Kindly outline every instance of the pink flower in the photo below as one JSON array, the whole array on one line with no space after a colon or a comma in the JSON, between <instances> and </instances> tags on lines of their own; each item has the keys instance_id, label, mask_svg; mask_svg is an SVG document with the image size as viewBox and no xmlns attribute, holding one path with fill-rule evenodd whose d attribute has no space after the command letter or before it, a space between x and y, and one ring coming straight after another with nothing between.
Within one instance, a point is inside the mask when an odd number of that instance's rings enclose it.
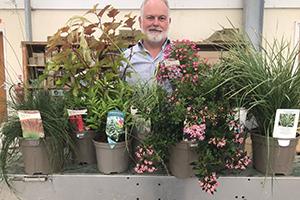
<instances>
[{"instance_id":1,"label":"pink flower","mask_svg":"<svg viewBox=\"0 0 300 200\"><path fill-rule=\"evenodd\" d=\"M215 191L216 193L216 189L219 185L219 181L218 183L216 175L217 174L213 173L210 175L205 177L201 180L199 180L200 187L206 192L207 192L212 195L213 195Z\"/></svg>"},{"instance_id":2,"label":"pink flower","mask_svg":"<svg viewBox=\"0 0 300 200\"><path fill-rule=\"evenodd\" d=\"M136 165L134 168L135 172L140 174L143 173L147 172L151 173L157 170L157 169L154 165L156 164L151 160L153 159L154 151L152 147L151 146L147 147L144 147L138 146L136 151L135 153L137 161Z\"/></svg>"},{"instance_id":3,"label":"pink flower","mask_svg":"<svg viewBox=\"0 0 300 200\"><path fill-rule=\"evenodd\" d=\"M225 146L226 144L226 140L223 136L223 138L210 138L209 142L207 143L215 145L217 148L221 148Z\"/></svg>"},{"instance_id":4,"label":"pink flower","mask_svg":"<svg viewBox=\"0 0 300 200\"><path fill-rule=\"evenodd\" d=\"M185 126L183 131L186 136L187 134L188 138L193 139L197 139L201 141L205 139L205 134L206 126L205 124L201 124L199 125L195 124L191 126Z\"/></svg>"},{"instance_id":5,"label":"pink flower","mask_svg":"<svg viewBox=\"0 0 300 200\"><path fill-rule=\"evenodd\" d=\"M151 155L149 156L153 155L154 152L152 148L151 147L147 149L146 150L148 155Z\"/></svg>"},{"instance_id":6,"label":"pink flower","mask_svg":"<svg viewBox=\"0 0 300 200\"><path fill-rule=\"evenodd\" d=\"M251 163L251 159L244 153L242 154L239 150L234 157L230 158L226 161L225 167L229 169L233 169L242 170L246 169L247 166Z\"/></svg>"},{"instance_id":7,"label":"pink flower","mask_svg":"<svg viewBox=\"0 0 300 200\"><path fill-rule=\"evenodd\" d=\"M151 173L152 173L157 170L155 167L150 167L152 168L148 168L148 172Z\"/></svg>"},{"instance_id":8,"label":"pink flower","mask_svg":"<svg viewBox=\"0 0 300 200\"><path fill-rule=\"evenodd\" d=\"M233 140L235 143L239 144L243 144L244 142L244 138L239 134L235 134L235 136Z\"/></svg>"},{"instance_id":9,"label":"pink flower","mask_svg":"<svg viewBox=\"0 0 300 200\"><path fill-rule=\"evenodd\" d=\"M141 154L139 152L135 152L135 154L137 158L141 158Z\"/></svg>"}]
</instances>

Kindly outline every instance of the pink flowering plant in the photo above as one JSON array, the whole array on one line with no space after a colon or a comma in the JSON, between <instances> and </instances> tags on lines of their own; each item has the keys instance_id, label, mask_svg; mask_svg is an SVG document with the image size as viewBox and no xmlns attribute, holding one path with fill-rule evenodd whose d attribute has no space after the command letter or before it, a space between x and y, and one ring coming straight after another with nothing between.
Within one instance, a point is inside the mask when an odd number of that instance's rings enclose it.
<instances>
[{"instance_id":1,"label":"pink flowering plant","mask_svg":"<svg viewBox=\"0 0 300 200\"><path fill-rule=\"evenodd\" d=\"M183 140L192 142L198 156L196 160L191 163L193 167L195 174L199 179L200 187L205 191L211 194L215 192L219 184L218 180L219 174L230 171L246 169L251 161L243 150L245 131L244 127L240 122L236 108L236 100L228 98L227 95L231 90L230 81L230 73L218 65L213 66L207 63L206 59L199 58L197 45L193 42L186 40L181 41L175 41L166 49L164 62L161 63L157 76L158 82L162 84L168 83L171 87L172 92L166 92L160 91L157 108L152 111L152 133L147 139L145 143L151 146L155 153L151 155L159 156L160 159L156 159L155 164L162 160L167 162L170 146L175 144ZM147 161L152 160L147 156Z\"/></svg>"},{"instance_id":2,"label":"pink flowering plant","mask_svg":"<svg viewBox=\"0 0 300 200\"><path fill-rule=\"evenodd\" d=\"M157 169L156 165L157 159L155 155L154 148L153 150L152 146L138 146L135 153L135 158L136 156L137 161L136 165L134 169L136 173L141 174L147 172L152 173L156 171L157 171Z\"/></svg>"}]
</instances>

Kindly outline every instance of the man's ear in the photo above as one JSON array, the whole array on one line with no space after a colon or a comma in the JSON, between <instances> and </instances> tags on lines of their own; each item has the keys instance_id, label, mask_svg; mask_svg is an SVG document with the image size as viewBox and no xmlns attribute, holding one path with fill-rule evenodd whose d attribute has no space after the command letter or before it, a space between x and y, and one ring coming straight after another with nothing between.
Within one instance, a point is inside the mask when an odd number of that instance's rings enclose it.
<instances>
[{"instance_id":1,"label":"man's ear","mask_svg":"<svg viewBox=\"0 0 300 200\"><path fill-rule=\"evenodd\" d=\"M171 24L171 18L169 18L169 24Z\"/></svg>"}]
</instances>

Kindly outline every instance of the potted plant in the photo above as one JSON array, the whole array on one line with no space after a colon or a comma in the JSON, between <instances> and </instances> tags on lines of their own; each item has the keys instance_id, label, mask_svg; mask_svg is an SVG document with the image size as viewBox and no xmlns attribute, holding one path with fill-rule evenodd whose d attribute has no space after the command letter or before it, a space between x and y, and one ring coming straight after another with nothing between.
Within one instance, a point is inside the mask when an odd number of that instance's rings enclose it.
<instances>
[{"instance_id":1,"label":"potted plant","mask_svg":"<svg viewBox=\"0 0 300 200\"><path fill-rule=\"evenodd\" d=\"M217 178L219 173L228 170L244 170L250 161L243 149L243 128L240 124L236 109L236 105L234 99L229 99L226 95L230 88L230 74L219 65L211 66L206 63L205 59L201 59L196 55L198 50L194 42L184 40L182 41L174 41L166 50L166 59L160 66L157 77L158 81L162 84L163 88L157 91L159 99L155 109L152 110L151 116L152 134L147 138L145 142L147 146L137 152L137 157L140 157L140 161L135 169L139 173L152 171L153 167L156 169L153 165L163 159L165 163L169 160L169 170L176 176L183 178L189 177L194 174L199 178L200 185L205 192L214 193L218 185ZM170 84L173 91L167 91L163 89L165 84ZM185 159L178 162L177 158ZM182 173L183 168L188 171ZM180 169L176 168L180 164ZM151 156L146 152L150 152ZM150 150L153 149L155 153Z\"/></svg>"},{"instance_id":2,"label":"potted plant","mask_svg":"<svg viewBox=\"0 0 300 200\"><path fill-rule=\"evenodd\" d=\"M132 118L130 110L132 94L132 88L125 82L118 80L117 82L111 83L106 82L107 86L103 87L106 83L98 80L94 87L91 88L86 94L86 100L85 104L87 108L88 112L87 124L94 130L96 130L96 138L94 139L94 143L96 150L98 170L106 174L113 173L124 172L128 168L129 154L131 141L130 137L130 133L132 129ZM109 114L117 114L113 116ZM112 120L108 119L112 117Z\"/></svg>"},{"instance_id":3,"label":"potted plant","mask_svg":"<svg viewBox=\"0 0 300 200\"><path fill-rule=\"evenodd\" d=\"M42 90L37 90L29 92L24 100L13 105L13 111L16 112L19 110L35 110L40 112L42 123L42 129L43 127L45 137L41 138L35 138L31 137L23 138L22 130L20 121L15 112L3 125L2 130L2 147L0 155L1 163L1 175L7 178L7 173L12 161L15 161L20 149L22 153L25 169L25 173L30 174L47 174L59 171L63 169L63 166L66 160L65 150L68 146L73 147L69 136L67 133L67 122L63 112L64 106L64 101L56 99L50 96L49 92ZM40 125L36 123L31 123L32 128L39 129L33 126L35 125Z\"/></svg>"},{"instance_id":4,"label":"potted plant","mask_svg":"<svg viewBox=\"0 0 300 200\"><path fill-rule=\"evenodd\" d=\"M97 155L99 152L99 146L112 147L107 144L113 138L117 143L121 142L123 144L115 144L114 148L109 148L107 156L97 156L98 169L104 173L119 172L126 170L129 165L116 163L114 167L110 164L104 168L105 164L115 161L122 160L128 163L128 152L127 134L131 129L131 125L130 100L132 92L131 86L121 80L119 68L125 63L130 64L123 54L123 49L136 42L140 36L133 27L135 20L135 16L125 15L124 20L118 20L117 16L120 12L109 5L98 11L96 5L84 15L71 18L65 27L58 30L50 39L48 43L48 54L52 54L48 64L46 72L43 78L53 77L56 86L65 87L69 88L70 96L80 100L84 108L87 108L87 126L96 132L96 137L94 141ZM120 117L119 126L125 120L123 129L117 130L111 121L106 121L110 119L110 114L116 110L124 117ZM120 151L122 155L118 158L110 153L116 150L122 147ZM120 29L125 29L129 30L126 37L118 33ZM107 138L106 132L116 133ZM100 145L100 141L104 143Z\"/></svg>"},{"instance_id":5,"label":"potted plant","mask_svg":"<svg viewBox=\"0 0 300 200\"><path fill-rule=\"evenodd\" d=\"M295 147L297 138L289 138L290 144L285 147L278 144L279 139L274 137L273 134L275 118L277 109L299 109L300 103L299 95L300 93L300 76L299 63L295 63L295 58L299 55L299 51L291 48L288 42L276 40L271 44L266 41L265 45L260 47L261 51L257 51L248 40L237 34L238 38L243 41L243 45L239 45L232 47L224 58L224 67L232 72L234 91L234 96L240 99L240 104L248 109L248 117L255 121L255 129L251 129L251 135L253 151L253 165L259 172L270 174L290 174L292 170L292 165L295 154Z\"/></svg>"},{"instance_id":6,"label":"potted plant","mask_svg":"<svg viewBox=\"0 0 300 200\"><path fill-rule=\"evenodd\" d=\"M69 119L69 131L72 138L74 142L74 146L73 159L76 163L80 165L91 164L96 164L96 153L95 148L93 144L93 140L96 136L96 132L89 127L87 123L87 110L84 101L81 97L77 97L68 92L65 92L66 107Z\"/></svg>"},{"instance_id":7,"label":"potted plant","mask_svg":"<svg viewBox=\"0 0 300 200\"><path fill-rule=\"evenodd\" d=\"M133 142L132 143L133 150L137 149L138 146L142 146L144 143L144 141L151 131L151 113L158 103L159 99L157 95L157 91L158 89L157 85L153 84L154 85L142 84L137 84L133 86L132 103L131 112L133 116L132 117L133 128L132 133Z\"/></svg>"}]
</instances>

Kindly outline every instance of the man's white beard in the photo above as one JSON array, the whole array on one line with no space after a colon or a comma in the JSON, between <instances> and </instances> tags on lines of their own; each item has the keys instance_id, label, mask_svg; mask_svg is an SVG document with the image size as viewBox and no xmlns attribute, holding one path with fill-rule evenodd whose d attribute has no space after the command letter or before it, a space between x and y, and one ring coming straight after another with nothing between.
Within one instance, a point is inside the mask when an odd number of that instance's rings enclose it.
<instances>
[{"instance_id":1,"label":"man's white beard","mask_svg":"<svg viewBox=\"0 0 300 200\"><path fill-rule=\"evenodd\" d=\"M144 33L146 34L147 40L154 43L158 43L163 41L167 36L167 31L159 33L155 33L154 31L154 33L150 31L145 31Z\"/></svg>"}]
</instances>

